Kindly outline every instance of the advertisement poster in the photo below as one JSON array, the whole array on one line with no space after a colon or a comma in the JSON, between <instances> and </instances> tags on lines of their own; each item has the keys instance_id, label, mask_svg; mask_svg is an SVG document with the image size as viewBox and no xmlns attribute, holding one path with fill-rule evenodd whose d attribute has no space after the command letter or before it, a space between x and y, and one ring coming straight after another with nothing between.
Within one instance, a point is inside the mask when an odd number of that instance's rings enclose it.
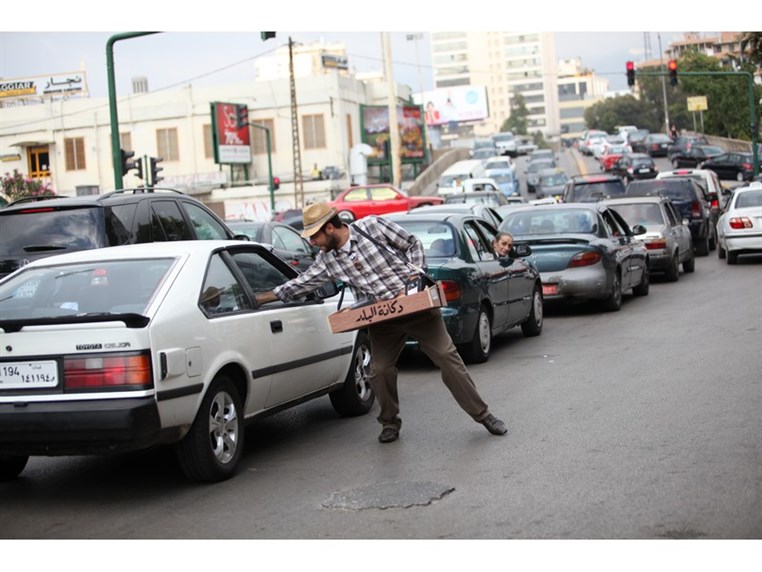
<instances>
[{"instance_id":1,"label":"advertisement poster","mask_svg":"<svg viewBox=\"0 0 762 572\"><path fill-rule=\"evenodd\" d=\"M245 110L246 106L237 104L216 102L211 104L212 114L213 141L215 162L219 164L251 163L252 158L250 142L250 128L248 123L239 127L238 116Z\"/></svg>"},{"instance_id":2,"label":"advertisement poster","mask_svg":"<svg viewBox=\"0 0 762 572\"><path fill-rule=\"evenodd\" d=\"M410 105L398 107L397 112L397 120L400 139L400 153L401 161L410 163L423 161L425 157L425 140L422 114L420 106ZM369 163L379 163L388 161L386 154L386 145L390 138L388 106L362 106L362 140L374 149L374 154L368 157Z\"/></svg>"},{"instance_id":3,"label":"advertisement poster","mask_svg":"<svg viewBox=\"0 0 762 572\"><path fill-rule=\"evenodd\" d=\"M486 90L486 86L456 86L447 88L440 88L420 94L414 94L414 101L424 106L426 124L431 127L440 126L445 124L474 121L480 121L489 117L489 111Z\"/></svg>"}]
</instances>

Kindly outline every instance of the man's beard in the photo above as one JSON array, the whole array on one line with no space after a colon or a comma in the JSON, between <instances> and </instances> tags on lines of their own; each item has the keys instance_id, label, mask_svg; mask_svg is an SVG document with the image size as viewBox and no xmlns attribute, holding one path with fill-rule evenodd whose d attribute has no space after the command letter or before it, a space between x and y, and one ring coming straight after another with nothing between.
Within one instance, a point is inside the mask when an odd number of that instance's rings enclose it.
<instances>
[{"instance_id":1,"label":"man's beard","mask_svg":"<svg viewBox=\"0 0 762 572\"><path fill-rule=\"evenodd\" d=\"M338 239L335 235L328 235L326 243L324 247L324 252L330 252L339 248Z\"/></svg>"}]
</instances>

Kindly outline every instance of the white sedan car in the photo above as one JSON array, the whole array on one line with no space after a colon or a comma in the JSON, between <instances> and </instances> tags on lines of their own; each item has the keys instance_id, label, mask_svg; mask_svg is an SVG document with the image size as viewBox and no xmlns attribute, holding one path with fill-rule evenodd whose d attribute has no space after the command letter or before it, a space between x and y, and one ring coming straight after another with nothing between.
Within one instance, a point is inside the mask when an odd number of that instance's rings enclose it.
<instances>
[{"instance_id":1,"label":"white sedan car","mask_svg":"<svg viewBox=\"0 0 762 572\"><path fill-rule=\"evenodd\" d=\"M370 351L367 333L360 331L332 334L326 318L337 309L336 284L330 283L296 303L272 303L257 308L254 292L267 291L296 275L296 271L259 244L239 241L183 241L122 246L60 255L33 262L0 281L0 480L14 479L24 468L30 455L82 455L137 450L160 444L173 444L183 473L195 481L218 481L233 476L243 451L246 421L327 394L339 415L367 414L376 399L369 384Z\"/></svg>"},{"instance_id":2,"label":"white sedan car","mask_svg":"<svg viewBox=\"0 0 762 572\"><path fill-rule=\"evenodd\" d=\"M718 246L717 251L720 259L726 258L729 265L736 264L739 255L749 253L762 253L762 183L754 182L746 186L735 188L717 223Z\"/></svg>"}]
</instances>

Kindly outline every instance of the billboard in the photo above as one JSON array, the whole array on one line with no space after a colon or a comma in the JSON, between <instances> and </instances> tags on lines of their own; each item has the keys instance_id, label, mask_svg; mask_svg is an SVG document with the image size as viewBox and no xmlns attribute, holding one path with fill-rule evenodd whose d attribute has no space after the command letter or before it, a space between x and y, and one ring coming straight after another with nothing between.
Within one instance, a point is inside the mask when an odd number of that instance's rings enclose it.
<instances>
[{"instance_id":1,"label":"billboard","mask_svg":"<svg viewBox=\"0 0 762 572\"><path fill-rule=\"evenodd\" d=\"M211 106L212 126L212 138L215 163L220 164L250 164L252 160L250 137L250 128L248 122L240 124L239 117L248 115L247 105L213 102Z\"/></svg>"},{"instance_id":2,"label":"billboard","mask_svg":"<svg viewBox=\"0 0 762 572\"><path fill-rule=\"evenodd\" d=\"M86 75L84 71L69 73L11 79L0 79L0 98L14 98L36 96L67 96L87 93Z\"/></svg>"},{"instance_id":3,"label":"billboard","mask_svg":"<svg viewBox=\"0 0 762 572\"><path fill-rule=\"evenodd\" d=\"M454 86L445 88L440 88L414 95L414 102L424 106L426 124L433 127L453 123L476 121L480 121L489 117L489 113L486 86Z\"/></svg>"},{"instance_id":4,"label":"billboard","mask_svg":"<svg viewBox=\"0 0 762 572\"><path fill-rule=\"evenodd\" d=\"M403 163L411 163L422 162L425 158L425 147L426 147L422 114L422 109L416 105L397 106L397 118L400 141L400 158ZM374 148L374 154L368 157L368 162L373 165L390 161L386 154L386 142L390 140L389 117L389 111L387 106L372 106L361 105L361 123L362 141Z\"/></svg>"}]
</instances>

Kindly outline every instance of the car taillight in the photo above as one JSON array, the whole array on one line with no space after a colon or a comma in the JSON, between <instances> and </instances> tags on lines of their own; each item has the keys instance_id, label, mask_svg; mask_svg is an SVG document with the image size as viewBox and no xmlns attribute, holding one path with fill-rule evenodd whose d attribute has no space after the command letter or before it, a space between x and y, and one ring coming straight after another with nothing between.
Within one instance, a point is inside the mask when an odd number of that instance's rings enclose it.
<instances>
[{"instance_id":1,"label":"car taillight","mask_svg":"<svg viewBox=\"0 0 762 572\"><path fill-rule=\"evenodd\" d=\"M742 163L740 167L744 170L752 170L752 165L749 163Z\"/></svg>"},{"instance_id":2,"label":"car taillight","mask_svg":"<svg viewBox=\"0 0 762 572\"><path fill-rule=\"evenodd\" d=\"M457 282L450 280L443 280L442 284L445 294L445 298L448 302L460 300L462 296L462 292L460 286Z\"/></svg>"},{"instance_id":3,"label":"car taillight","mask_svg":"<svg viewBox=\"0 0 762 572\"><path fill-rule=\"evenodd\" d=\"M128 389L139 390L150 389L153 385L150 355L146 353L131 353L127 354L110 354L68 357L64 357L64 389Z\"/></svg>"},{"instance_id":4,"label":"car taillight","mask_svg":"<svg viewBox=\"0 0 762 572\"><path fill-rule=\"evenodd\" d=\"M666 239L654 239L648 240L645 244L647 249L650 250L666 249Z\"/></svg>"},{"instance_id":5,"label":"car taillight","mask_svg":"<svg viewBox=\"0 0 762 572\"><path fill-rule=\"evenodd\" d=\"M710 204L711 208L719 208L719 201L717 197L713 197L711 200Z\"/></svg>"},{"instance_id":6,"label":"car taillight","mask_svg":"<svg viewBox=\"0 0 762 572\"><path fill-rule=\"evenodd\" d=\"M597 252L581 252L572 257L567 267L571 268L589 266L598 263L602 259L602 255Z\"/></svg>"},{"instance_id":7,"label":"car taillight","mask_svg":"<svg viewBox=\"0 0 762 572\"><path fill-rule=\"evenodd\" d=\"M729 225L732 229L736 229L753 228L753 224L751 220L747 217L734 217L729 219Z\"/></svg>"},{"instance_id":8,"label":"car taillight","mask_svg":"<svg viewBox=\"0 0 762 572\"><path fill-rule=\"evenodd\" d=\"M700 218L701 216L701 210L700 203L697 201L693 201L691 205L691 217L694 218Z\"/></svg>"}]
</instances>

